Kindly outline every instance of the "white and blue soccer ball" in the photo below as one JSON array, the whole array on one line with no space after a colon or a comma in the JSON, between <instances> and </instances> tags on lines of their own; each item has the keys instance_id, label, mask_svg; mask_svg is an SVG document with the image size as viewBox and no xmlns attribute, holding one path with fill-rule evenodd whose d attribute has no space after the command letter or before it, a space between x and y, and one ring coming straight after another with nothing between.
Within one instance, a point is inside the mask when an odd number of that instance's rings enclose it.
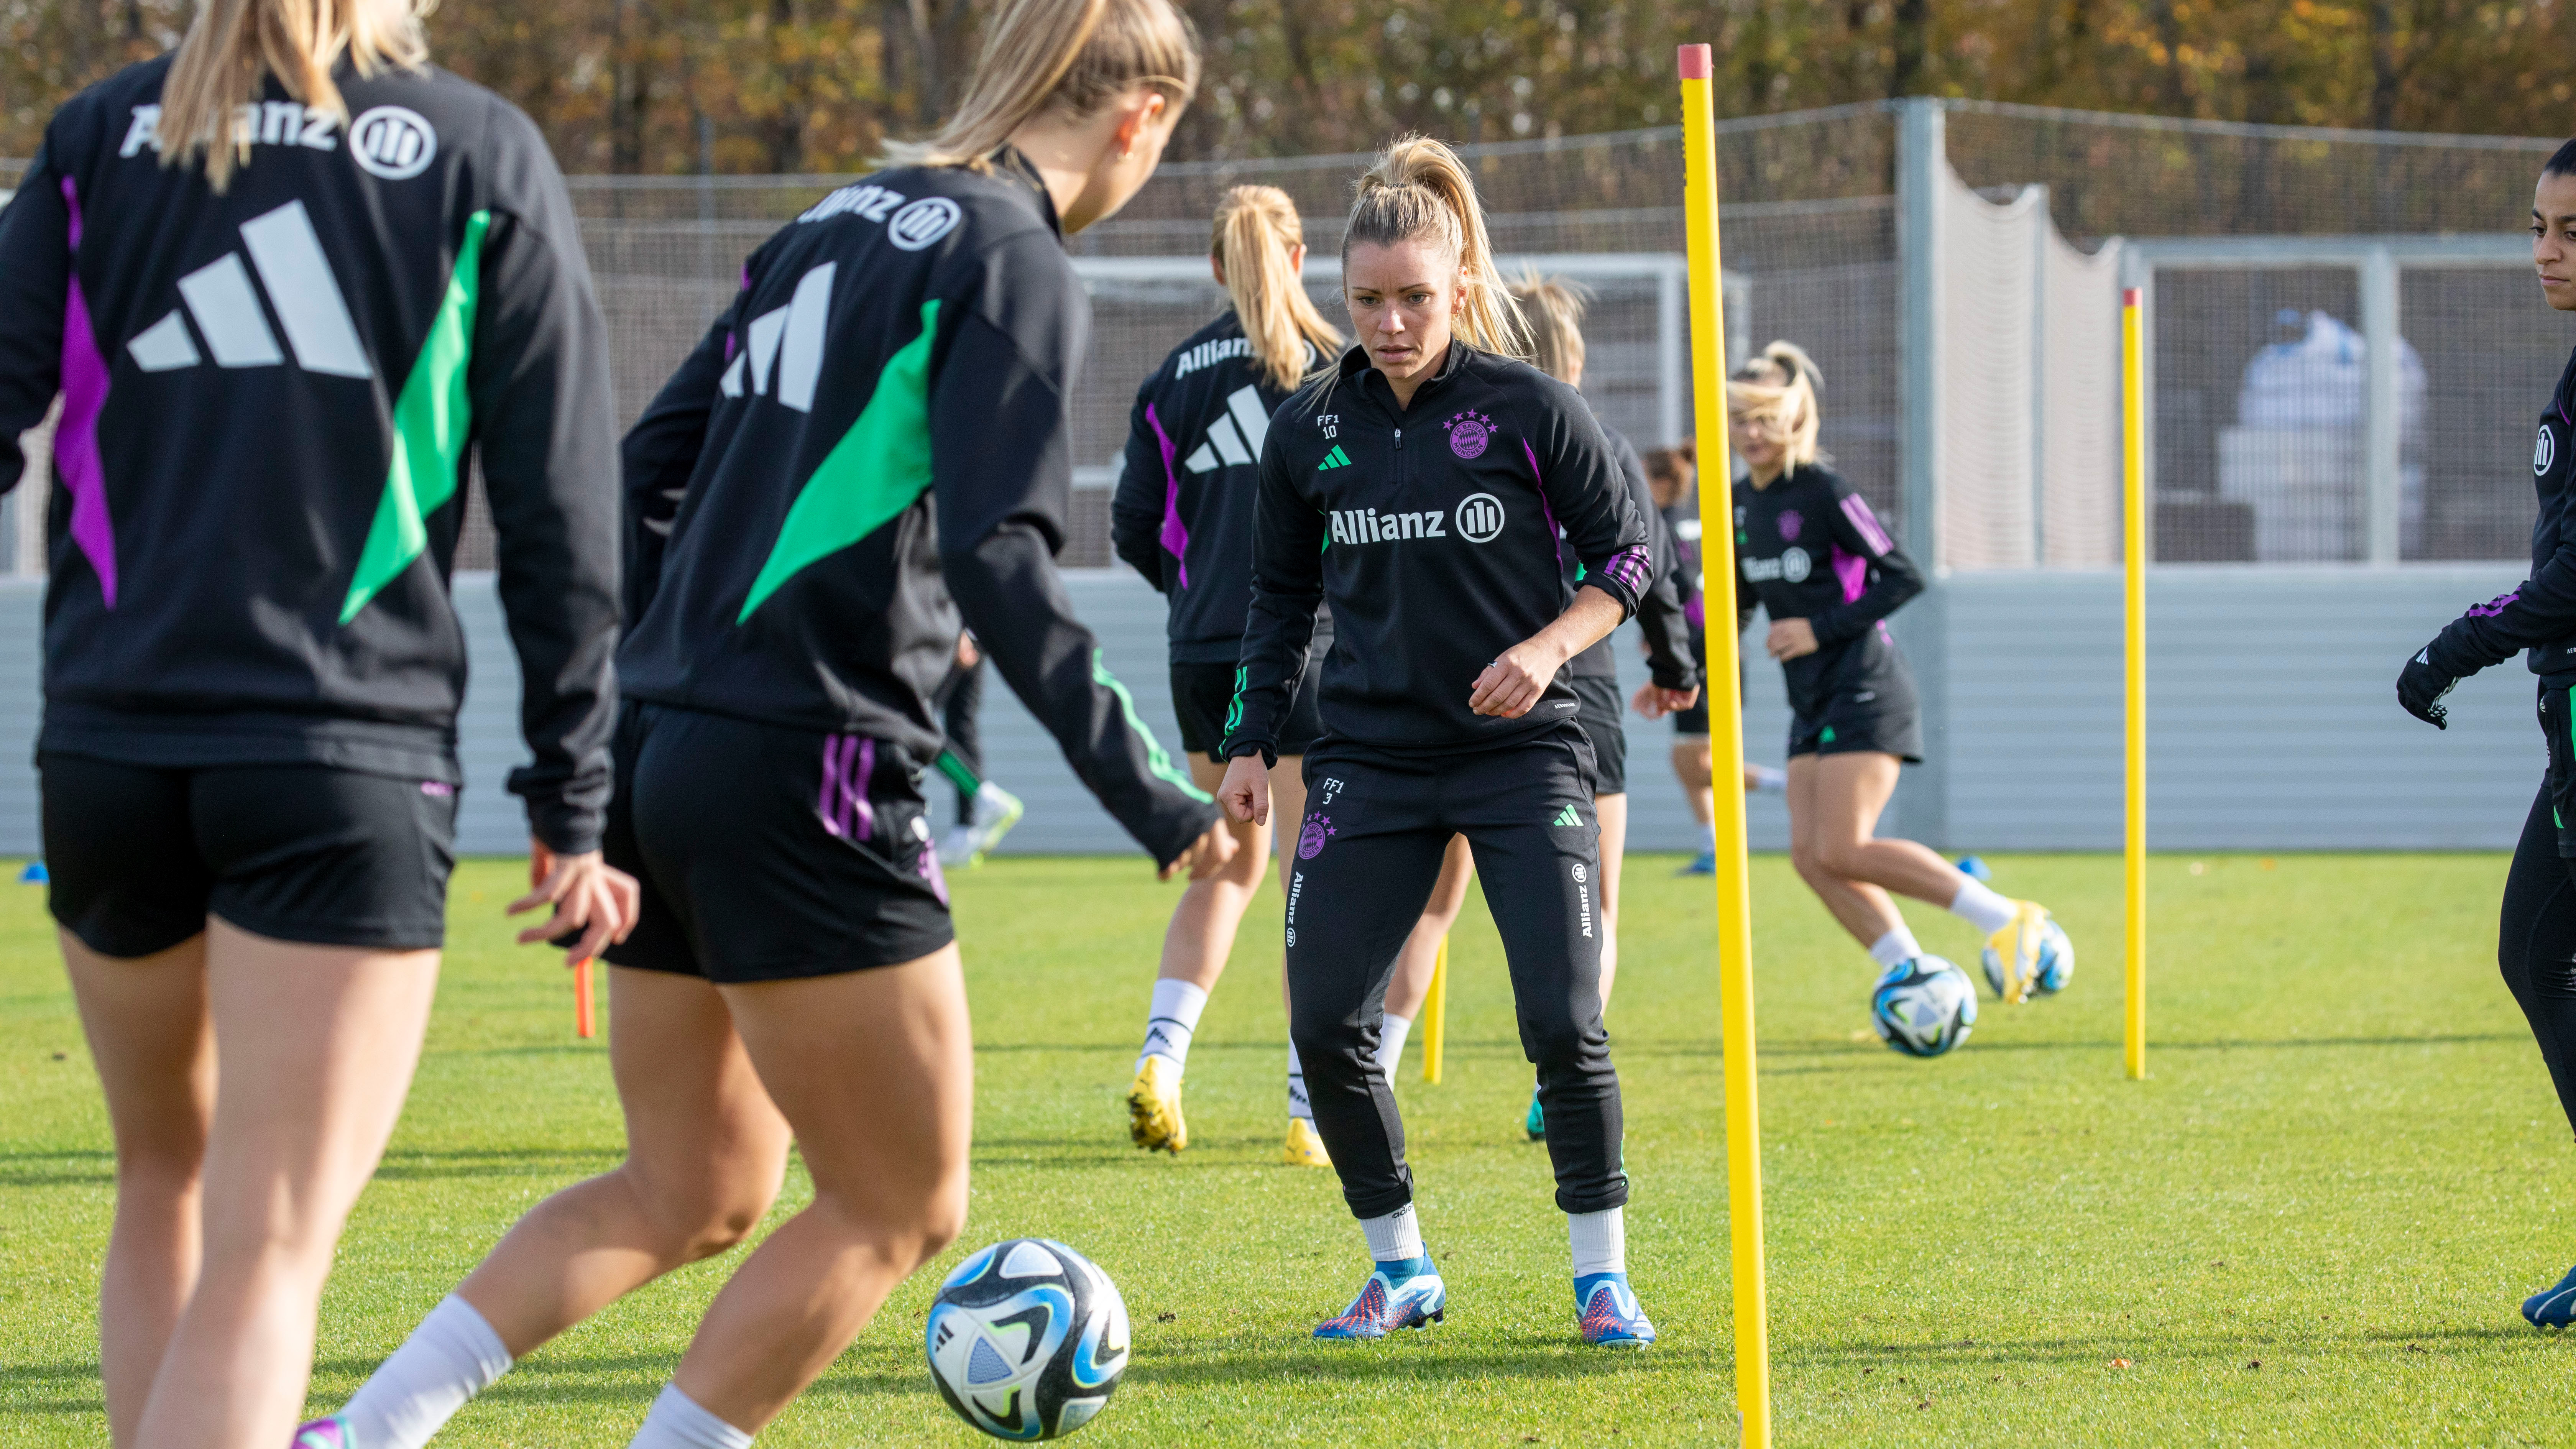
<instances>
[{"instance_id":1,"label":"white and blue soccer ball","mask_svg":"<svg viewBox=\"0 0 2576 1449\"><path fill-rule=\"evenodd\" d=\"M1969 1036L1979 1013L1976 992L1963 971L1943 958L1926 955L1887 969L1871 994L1871 1012L1874 1028L1890 1048L1914 1057L1935 1057L1953 1050Z\"/></svg>"},{"instance_id":2,"label":"white and blue soccer ball","mask_svg":"<svg viewBox=\"0 0 2576 1449\"><path fill-rule=\"evenodd\" d=\"M924 1341L931 1374L944 1400L969 1424L999 1439L1035 1440L1063 1437L1090 1421L1107 1404L1129 1361L1130 1325L1123 1299L1107 1275L1076 1250L1051 1240L1021 1238L1000 1242L972 1254L944 1280L928 1317Z\"/></svg>"},{"instance_id":3,"label":"white and blue soccer ball","mask_svg":"<svg viewBox=\"0 0 2576 1449\"><path fill-rule=\"evenodd\" d=\"M2071 940L2057 921L2052 918L2043 922L2034 991L2045 994L2062 991L2070 978L2076 960ZM2004 965L1998 953L1990 945L1982 952L1981 964L1984 976L1998 998L2006 995Z\"/></svg>"}]
</instances>

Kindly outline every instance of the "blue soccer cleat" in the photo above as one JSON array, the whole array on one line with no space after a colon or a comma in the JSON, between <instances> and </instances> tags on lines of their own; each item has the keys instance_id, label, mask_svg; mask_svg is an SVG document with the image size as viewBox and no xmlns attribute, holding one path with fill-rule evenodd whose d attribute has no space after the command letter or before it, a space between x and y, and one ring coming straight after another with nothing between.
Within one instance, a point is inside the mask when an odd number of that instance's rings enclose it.
<instances>
[{"instance_id":1,"label":"blue soccer cleat","mask_svg":"<svg viewBox=\"0 0 2576 1449\"><path fill-rule=\"evenodd\" d=\"M289 1449L352 1449L352 1441L345 1416L335 1416L308 1422L298 1427Z\"/></svg>"},{"instance_id":2,"label":"blue soccer cleat","mask_svg":"<svg viewBox=\"0 0 2576 1449\"><path fill-rule=\"evenodd\" d=\"M1679 876L1689 876L1712 875L1716 874L1716 860L1713 850L1701 853L1675 873Z\"/></svg>"},{"instance_id":3,"label":"blue soccer cleat","mask_svg":"<svg viewBox=\"0 0 2576 1449\"><path fill-rule=\"evenodd\" d=\"M1325 1340L1370 1340L1382 1338L1394 1330L1426 1327L1445 1318L1446 1287L1427 1254L1409 1261L1377 1262L1369 1279L1343 1314L1317 1325L1313 1337Z\"/></svg>"},{"instance_id":4,"label":"blue soccer cleat","mask_svg":"<svg viewBox=\"0 0 2576 1449\"><path fill-rule=\"evenodd\" d=\"M1580 1320L1580 1333L1584 1343L1595 1346L1637 1348L1654 1343L1657 1333L1631 1288L1624 1271L1586 1275L1575 1280L1574 1289Z\"/></svg>"},{"instance_id":5,"label":"blue soccer cleat","mask_svg":"<svg viewBox=\"0 0 2576 1449\"><path fill-rule=\"evenodd\" d=\"M2566 1328L2576 1321L2576 1269L2572 1269L2555 1287L2526 1299L2522 1305L2523 1316L2536 1328Z\"/></svg>"}]
</instances>

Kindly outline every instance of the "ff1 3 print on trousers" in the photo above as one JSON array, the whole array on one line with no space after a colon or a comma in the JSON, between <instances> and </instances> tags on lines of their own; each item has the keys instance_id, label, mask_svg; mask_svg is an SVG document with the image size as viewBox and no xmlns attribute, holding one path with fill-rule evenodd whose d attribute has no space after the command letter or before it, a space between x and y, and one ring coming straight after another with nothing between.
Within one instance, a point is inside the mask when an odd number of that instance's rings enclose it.
<instances>
[{"instance_id":1,"label":"ff1 3 print on trousers","mask_svg":"<svg viewBox=\"0 0 2576 1449\"><path fill-rule=\"evenodd\" d=\"M1598 824L1593 809L1593 758L1585 736L1570 718L1551 730L1490 749L1407 756L1328 739L1305 757L1308 813L1298 829L1286 933L1292 1035L1303 1065L1315 1120L1355 1217L1392 1213L1413 1198L1400 1118L1389 1085L1374 1066L1385 995L1399 951L1429 898L1451 836L1465 834L1506 955L1525 1055L1536 1067L1560 1209L1574 1214L1625 1205L1621 1103L1601 1012Z\"/></svg>"}]
</instances>

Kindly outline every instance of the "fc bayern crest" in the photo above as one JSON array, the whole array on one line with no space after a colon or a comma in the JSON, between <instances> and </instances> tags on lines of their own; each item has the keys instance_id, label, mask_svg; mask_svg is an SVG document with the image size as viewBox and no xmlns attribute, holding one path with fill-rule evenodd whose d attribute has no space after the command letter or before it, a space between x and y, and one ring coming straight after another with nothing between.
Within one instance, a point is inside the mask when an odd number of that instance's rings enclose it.
<instances>
[{"instance_id":1,"label":"fc bayern crest","mask_svg":"<svg viewBox=\"0 0 2576 1449\"><path fill-rule=\"evenodd\" d=\"M1329 837L1335 832L1329 817L1318 814L1309 816L1304 823L1298 842L1297 855L1301 860L1312 860L1324 849Z\"/></svg>"},{"instance_id":2,"label":"fc bayern crest","mask_svg":"<svg viewBox=\"0 0 2576 1449\"><path fill-rule=\"evenodd\" d=\"M1489 445L1493 429L1492 418L1470 410L1456 416L1443 425L1449 430L1449 443L1454 455L1463 460L1472 460L1482 455Z\"/></svg>"},{"instance_id":3,"label":"fc bayern crest","mask_svg":"<svg viewBox=\"0 0 2576 1449\"><path fill-rule=\"evenodd\" d=\"M1778 516L1776 524L1779 537L1785 542L1796 542L1803 531L1803 519L1801 514L1794 510L1783 510Z\"/></svg>"}]
</instances>

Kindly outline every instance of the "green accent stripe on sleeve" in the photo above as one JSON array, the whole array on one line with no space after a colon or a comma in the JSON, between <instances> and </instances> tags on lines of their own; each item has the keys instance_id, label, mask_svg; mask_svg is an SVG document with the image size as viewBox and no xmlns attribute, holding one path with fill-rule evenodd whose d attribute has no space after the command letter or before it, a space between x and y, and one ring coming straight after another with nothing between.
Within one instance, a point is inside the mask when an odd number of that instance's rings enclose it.
<instances>
[{"instance_id":1,"label":"green accent stripe on sleeve","mask_svg":"<svg viewBox=\"0 0 2576 1449\"><path fill-rule=\"evenodd\" d=\"M927 401L928 373L940 301L933 299L922 306L922 327L918 336L887 359L865 408L804 484L788 511L773 550L752 584L736 621L742 623L783 584L808 565L862 540L904 512L932 485L932 463Z\"/></svg>"},{"instance_id":2,"label":"green accent stripe on sleeve","mask_svg":"<svg viewBox=\"0 0 2576 1449\"><path fill-rule=\"evenodd\" d=\"M394 446L385 486L360 555L339 621L344 626L424 552L427 540L425 518L454 499L473 414L466 384L479 297L480 255L492 218L488 210L469 216L454 268L417 359L393 405Z\"/></svg>"},{"instance_id":3,"label":"green accent stripe on sleeve","mask_svg":"<svg viewBox=\"0 0 2576 1449\"><path fill-rule=\"evenodd\" d=\"M952 750L943 748L934 761L935 767L958 789L970 795L979 791L983 782Z\"/></svg>"},{"instance_id":4,"label":"green accent stripe on sleeve","mask_svg":"<svg viewBox=\"0 0 2576 1449\"><path fill-rule=\"evenodd\" d=\"M1127 689L1107 670L1103 653L1095 647L1092 669L1094 682L1112 692L1120 703L1126 722L1144 744L1150 773L1179 789L1192 800L1212 803L1213 797L1197 787L1189 775L1176 767L1151 730L1141 718Z\"/></svg>"}]
</instances>

